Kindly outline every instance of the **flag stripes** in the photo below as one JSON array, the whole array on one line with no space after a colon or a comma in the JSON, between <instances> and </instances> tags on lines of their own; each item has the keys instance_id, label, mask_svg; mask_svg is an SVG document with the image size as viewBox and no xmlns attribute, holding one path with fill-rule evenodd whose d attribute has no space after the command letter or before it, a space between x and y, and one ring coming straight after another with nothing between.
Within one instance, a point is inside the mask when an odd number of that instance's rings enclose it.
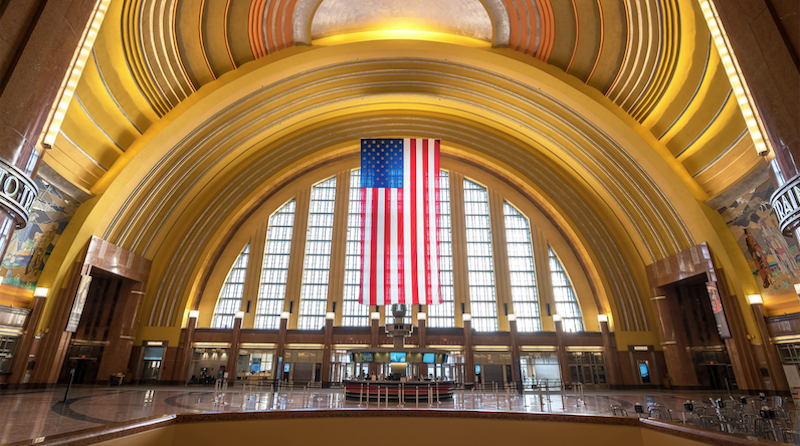
<instances>
[{"instance_id":1,"label":"flag stripes","mask_svg":"<svg viewBox=\"0 0 800 446\"><path fill-rule=\"evenodd\" d=\"M439 158L440 144L438 140L408 138L401 140L362 140L361 241L362 262L359 301L364 304L376 305L405 304L439 304L442 300L439 282L438 222L439 214Z\"/></svg>"}]
</instances>

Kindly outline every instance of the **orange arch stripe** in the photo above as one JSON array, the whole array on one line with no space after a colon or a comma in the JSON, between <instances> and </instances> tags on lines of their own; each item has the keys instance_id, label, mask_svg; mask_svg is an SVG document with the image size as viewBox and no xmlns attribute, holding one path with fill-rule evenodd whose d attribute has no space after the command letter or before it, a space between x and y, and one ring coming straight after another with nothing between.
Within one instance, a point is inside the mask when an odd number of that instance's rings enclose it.
<instances>
[{"instance_id":1,"label":"orange arch stripe","mask_svg":"<svg viewBox=\"0 0 800 446\"><path fill-rule=\"evenodd\" d=\"M252 52L256 60L269 54L293 45L292 30L292 19L296 5L296 0L252 0L249 15L249 24L248 35Z\"/></svg>"},{"instance_id":2,"label":"orange arch stripe","mask_svg":"<svg viewBox=\"0 0 800 446\"><path fill-rule=\"evenodd\" d=\"M540 45L535 57L545 62L548 61L553 49L554 44L555 28L554 14L550 0L539 0L538 3L542 26Z\"/></svg>"},{"instance_id":3,"label":"orange arch stripe","mask_svg":"<svg viewBox=\"0 0 800 446\"><path fill-rule=\"evenodd\" d=\"M575 18L576 31L575 32L575 42L572 55L569 63L565 71L568 74L574 61L577 53L578 46L580 41L580 25L578 13L576 3L575 5L575 0L572 0L572 4Z\"/></svg>"},{"instance_id":4,"label":"orange arch stripe","mask_svg":"<svg viewBox=\"0 0 800 446\"><path fill-rule=\"evenodd\" d=\"M603 51L604 41L604 18L602 6L600 0L597 0L597 4L599 12L600 20L600 40L599 47L595 62L591 71L585 83L588 85L594 74L597 68Z\"/></svg>"}]
</instances>

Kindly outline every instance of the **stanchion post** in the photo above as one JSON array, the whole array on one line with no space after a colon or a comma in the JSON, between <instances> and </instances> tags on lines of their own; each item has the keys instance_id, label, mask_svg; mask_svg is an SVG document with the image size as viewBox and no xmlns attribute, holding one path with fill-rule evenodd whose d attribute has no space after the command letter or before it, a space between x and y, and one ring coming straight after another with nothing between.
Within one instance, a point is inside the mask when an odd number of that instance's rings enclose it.
<instances>
[{"instance_id":1,"label":"stanchion post","mask_svg":"<svg viewBox=\"0 0 800 446\"><path fill-rule=\"evenodd\" d=\"M472 390L471 388L472 400L472 409L475 410L476 408L476 402L475 391L475 387L473 386Z\"/></svg>"}]
</instances>

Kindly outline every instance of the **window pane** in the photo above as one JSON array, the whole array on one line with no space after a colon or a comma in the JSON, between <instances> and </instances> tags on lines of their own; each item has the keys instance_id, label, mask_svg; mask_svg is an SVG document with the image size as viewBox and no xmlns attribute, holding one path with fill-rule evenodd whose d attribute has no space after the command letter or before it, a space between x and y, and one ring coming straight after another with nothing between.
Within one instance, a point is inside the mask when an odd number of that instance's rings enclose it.
<instances>
[{"instance_id":1,"label":"window pane","mask_svg":"<svg viewBox=\"0 0 800 446\"><path fill-rule=\"evenodd\" d=\"M336 189L336 176L312 186L309 206L308 225L306 239L303 280L300 298L298 325L298 329L305 330L320 330L324 325L324 319L327 307L327 301L332 240L333 221Z\"/></svg>"},{"instance_id":2,"label":"window pane","mask_svg":"<svg viewBox=\"0 0 800 446\"><path fill-rule=\"evenodd\" d=\"M211 328L215 328L228 329L233 328L234 316L237 311L240 311L243 295L244 285L249 257L249 243L236 259L229 272L220 292L212 318Z\"/></svg>"},{"instance_id":3,"label":"window pane","mask_svg":"<svg viewBox=\"0 0 800 446\"><path fill-rule=\"evenodd\" d=\"M369 326L369 305L363 305L359 303L359 297L361 266L361 182L360 169L356 169L351 172L348 214L348 224L346 253L342 311L342 326Z\"/></svg>"},{"instance_id":4,"label":"window pane","mask_svg":"<svg viewBox=\"0 0 800 446\"><path fill-rule=\"evenodd\" d=\"M455 327L455 310L453 286L452 248L451 237L449 172L441 169L439 182L440 214L438 227L439 237L439 257L440 285L443 301L440 305L428 305L428 327Z\"/></svg>"},{"instance_id":5,"label":"window pane","mask_svg":"<svg viewBox=\"0 0 800 446\"><path fill-rule=\"evenodd\" d=\"M255 328L262 329L279 329L280 315L284 307L286 282L288 275L288 270L296 203L294 199L287 203L270 216L269 221L262 265L261 279L256 308Z\"/></svg>"},{"instance_id":6,"label":"window pane","mask_svg":"<svg viewBox=\"0 0 800 446\"><path fill-rule=\"evenodd\" d=\"M471 307L472 325L476 331L497 331L497 312L491 240L491 233L489 211L488 192L485 188L469 180L464 179L464 190L468 276Z\"/></svg>"},{"instance_id":7,"label":"window pane","mask_svg":"<svg viewBox=\"0 0 800 446\"><path fill-rule=\"evenodd\" d=\"M539 315L538 294L537 292L529 221L526 217L508 202L504 202L504 221L505 225L512 298L514 313L517 318L517 329L521 332L541 331L541 325Z\"/></svg>"},{"instance_id":8,"label":"window pane","mask_svg":"<svg viewBox=\"0 0 800 446\"><path fill-rule=\"evenodd\" d=\"M583 331L582 318L575 294L570 281L559 259L552 249L548 246L549 261L551 272L551 278L553 286L553 293L556 309L556 313L562 317L562 326L565 332L576 332Z\"/></svg>"}]
</instances>

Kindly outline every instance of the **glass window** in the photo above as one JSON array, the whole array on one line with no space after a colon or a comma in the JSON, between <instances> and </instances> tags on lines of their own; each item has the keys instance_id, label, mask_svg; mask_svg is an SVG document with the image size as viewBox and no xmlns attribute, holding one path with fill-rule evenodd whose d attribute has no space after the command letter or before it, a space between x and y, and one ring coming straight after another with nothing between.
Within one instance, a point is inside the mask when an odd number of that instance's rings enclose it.
<instances>
[{"instance_id":1,"label":"glass window","mask_svg":"<svg viewBox=\"0 0 800 446\"><path fill-rule=\"evenodd\" d=\"M453 269L452 246L449 171L440 170L440 186L439 190L440 208L440 213L438 225L439 237L439 257L440 285L443 301L440 305L428 305L428 327L455 327L455 310L453 284Z\"/></svg>"},{"instance_id":2,"label":"glass window","mask_svg":"<svg viewBox=\"0 0 800 446\"><path fill-rule=\"evenodd\" d=\"M355 169L351 173L349 197L347 238L343 295L341 315L342 314L341 326L369 326L369 305L363 305L359 303L359 297L361 265L362 260L360 247L361 243L361 182L360 169Z\"/></svg>"},{"instance_id":3,"label":"glass window","mask_svg":"<svg viewBox=\"0 0 800 446\"><path fill-rule=\"evenodd\" d=\"M519 332L530 332L541 331L541 327L534 264L533 250L531 241L530 224L527 218L508 202L504 202L504 217L512 300L515 314L517 318L517 328Z\"/></svg>"},{"instance_id":4,"label":"glass window","mask_svg":"<svg viewBox=\"0 0 800 446\"><path fill-rule=\"evenodd\" d=\"M324 325L327 302L330 264L336 187L336 176L312 186L309 208L308 225L305 249L304 270L300 301L298 324L298 329L305 330L320 330Z\"/></svg>"},{"instance_id":5,"label":"glass window","mask_svg":"<svg viewBox=\"0 0 800 446\"><path fill-rule=\"evenodd\" d=\"M270 216L265 244L261 275L261 279L256 311L255 329L279 329L280 315L284 307L285 295L296 205L296 201L292 199Z\"/></svg>"},{"instance_id":6,"label":"glass window","mask_svg":"<svg viewBox=\"0 0 800 446\"><path fill-rule=\"evenodd\" d=\"M557 256L548 244L549 262L556 313L562 317L562 326L565 332L578 332L583 331L582 319L580 311L574 291L568 276Z\"/></svg>"},{"instance_id":7,"label":"glass window","mask_svg":"<svg viewBox=\"0 0 800 446\"><path fill-rule=\"evenodd\" d=\"M235 312L240 312L243 295L246 273L249 257L249 243L240 254L230 269L220 292L212 318L211 328L228 329L233 328Z\"/></svg>"},{"instance_id":8,"label":"glass window","mask_svg":"<svg viewBox=\"0 0 800 446\"><path fill-rule=\"evenodd\" d=\"M464 183L464 202L466 225L467 259L470 302L473 328L477 331L497 331L497 311L492 252L488 193L487 189L465 178Z\"/></svg>"}]
</instances>

